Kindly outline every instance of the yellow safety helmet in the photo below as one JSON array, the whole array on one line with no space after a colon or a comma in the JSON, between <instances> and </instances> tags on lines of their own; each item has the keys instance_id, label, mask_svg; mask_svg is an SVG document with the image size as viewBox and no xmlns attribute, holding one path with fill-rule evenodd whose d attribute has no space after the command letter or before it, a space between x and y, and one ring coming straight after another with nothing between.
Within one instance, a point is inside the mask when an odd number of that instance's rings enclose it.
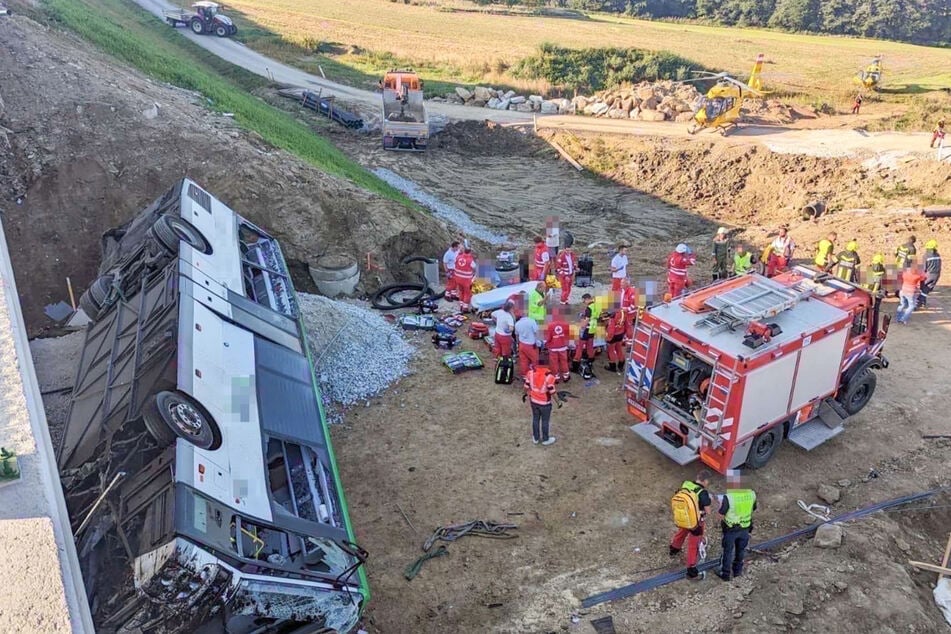
<instances>
[{"instance_id":1,"label":"yellow safety helmet","mask_svg":"<svg viewBox=\"0 0 951 634\"><path fill-rule=\"evenodd\" d=\"M853 240L851 240L846 246L846 250L851 251L857 251L858 247L858 245L857 241Z\"/></svg>"},{"instance_id":2,"label":"yellow safety helmet","mask_svg":"<svg viewBox=\"0 0 951 634\"><path fill-rule=\"evenodd\" d=\"M883 264L885 259L883 254L879 253L873 256L872 261L873 264Z\"/></svg>"},{"instance_id":3,"label":"yellow safety helmet","mask_svg":"<svg viewBox=\"0 0 951 634\"><path fill-rule=\"evenodd\" d=\"M928 249L933 250L938 248L938 244L936 240L935 239L931 239L925 243L925 248Z\"/></svg>"}]
</instances>

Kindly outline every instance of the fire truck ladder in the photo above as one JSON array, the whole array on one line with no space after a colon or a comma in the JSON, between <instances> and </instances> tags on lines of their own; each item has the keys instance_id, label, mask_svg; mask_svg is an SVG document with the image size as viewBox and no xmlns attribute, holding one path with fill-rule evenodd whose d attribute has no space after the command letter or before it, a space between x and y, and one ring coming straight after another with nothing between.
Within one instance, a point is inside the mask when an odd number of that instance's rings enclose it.
<instances>
[{"instance_id":1,"label":"fire truck ladder","mask_svg":"<svg viewBox=\"0 0 951 634\"><path fill-rule=\"evenodd\" d=\"M719 360L712 374L706 406L706 413L715 410L720 413L714 415L715 421L715 429L709 429L714 422L709 416L705 418L703 430L708 436L712 434L711 440L718 445L721 443L721 432L732 390L736 380L735 370Z\"/></svg>"},{"instance_id":2,"label":"fire truck ladder","mask_svg":"<svg viewBox=\"0 0 951 634\"><path fill-rule=\"evenodd\" d=\"M790 308L814 292L809 289L797 291L765 279L753 279L751 283L718 296L713 296L706 300L706 304L714 309L713 313L696 322L695 327L709 327L711 335L734 329L751 321L770 318Z\"/></svg>"},{"instance_id":3,"label":"fire truck ladder","mask_svg":"<svg viewBox=\"0 0 951 634\"><path fill-rule=\"evenodd\" d=\"M647 358L653 333L653 326L645 326L641 320L638 320L635 326L631 352L631 359L635 364L638 369L639 373L635 394L638 399L643 398L643 391L648 387L644 384L647 383L645 375L647 371Z\"/></svg>"}]
</instances>

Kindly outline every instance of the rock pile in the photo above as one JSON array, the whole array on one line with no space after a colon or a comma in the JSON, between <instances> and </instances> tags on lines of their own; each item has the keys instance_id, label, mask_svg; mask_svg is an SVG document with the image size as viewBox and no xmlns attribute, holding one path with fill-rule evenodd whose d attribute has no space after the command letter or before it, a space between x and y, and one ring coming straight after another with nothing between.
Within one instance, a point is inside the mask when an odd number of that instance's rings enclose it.
<instances>
[{"instance_id":1,"label":"rock pile","mask_svg":"<svg viewBox=\"0 0 951 634\"><path fill-rule=\"evenodd\" d=\"M385 389L408 372L408 365L416 350L403 337L400 329L383 318L379 313L355 304L333 300L320 296L300 293L298 297L304 326L315 364L315 369L326 403L346 407L367 399ZM331 422L336 422L340 417L328 411Z\"/></svg>"},{"instance_id":2,"label":"rock pile","mask_svg":"<svg viewBox=\"0 0 951 634\"><path fill-rule=\"evenodd\" d=\"M572 100L573 111L579 114L619 119L634 119L646 121L658 121L673 120L683 122L690 121L696 104L701 96L693 84L684 84L671 81L661 81L656 83L644 82L634 85L600 92L590 97L578 96Z\"/></svg>"},{"instance_id":3,"label":"rock pile","mask_svg":"<svg viewBox=\"0 0 951 634\"><path fill-rule=\"evenodd\" d=\"M484 107L499 110L509 110L523 112L537 112L543 114L564 114L573 112L570 100L564 99L545 100L541 95L519 95L513 90L505 91L477 85L472 91L462 87L458 87L452 92L447 94L443 97L434 97L433 101L452 103L476 107Z\"/></svg>"}]
</instances>

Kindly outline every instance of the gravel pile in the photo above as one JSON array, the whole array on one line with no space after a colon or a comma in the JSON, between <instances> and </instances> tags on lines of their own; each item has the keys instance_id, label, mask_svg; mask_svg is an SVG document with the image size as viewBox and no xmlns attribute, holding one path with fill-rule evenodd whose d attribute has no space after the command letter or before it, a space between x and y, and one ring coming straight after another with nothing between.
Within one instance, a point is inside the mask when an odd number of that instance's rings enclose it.
<instances>
[{"instance_id":1,"label":"gravel pile","mask_svg":"<svg viewBox=\"0 0 951 634\"><path fill-rule=\"evenodd\" d=\"M331 404L346 407L367 399L385 389L408 372L408 365L416 350L403 338L401 329L382 318L379 313L355 304L334 300L321 296L301 293L298 297L304 324L314 358L318 378L325 397Z\"/></svg>"},{"instance_id":2,"label":"gravel pile","mask_svg":"<svg viewBox=\"0 0 951 634\"><path fill-rule=\"evenodd\" d=\"M418 184L397 174L386 168L376 168L372 172L386 182L431 211L436 217L454 225L468 235L482 240L490 244L498 245L508 242L508 238L504 235L496 233L484 226L474 221L463 211L438 199L420 188Z\"/></svg>"}]
</instances>

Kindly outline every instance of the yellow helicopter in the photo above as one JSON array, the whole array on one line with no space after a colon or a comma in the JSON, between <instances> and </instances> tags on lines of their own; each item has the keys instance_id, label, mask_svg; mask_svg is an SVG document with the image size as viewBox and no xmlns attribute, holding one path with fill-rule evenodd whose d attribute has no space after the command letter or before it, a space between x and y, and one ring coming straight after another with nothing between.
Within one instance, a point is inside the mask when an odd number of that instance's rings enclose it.
<instances>
[{"instance_id":1,"label":"yellow helicopter","mask_svg":"<svg viewBox=\"0 0 951 634\"><path fill-rule=\"evenodd\" d=\"M872 59L874 60L868 65L853 78L853 82L864 87L866 90L877 90L882 83L883 73L882 54Z\"/></svg>"},{"instance_id":2,"label":"yellow helicopter","mask_svg":"<svg viewBox=\"0 0 951 634\"><path fill-rule=\"evenodd\" d=\"M759 53L748 82L744 83L732 77L727 72L713 73L705 71L691 71L700 77L686 80L682 83L716 79L716 83L698 103L688 130L688 134L693 134L705 128L717 129L726 136L728 129L737 126L736 121L739 117L743 99L747 95L761 96L767 93L763 91L760 75L764 61L764 55Z\"/></svg>"}]
</instances>

